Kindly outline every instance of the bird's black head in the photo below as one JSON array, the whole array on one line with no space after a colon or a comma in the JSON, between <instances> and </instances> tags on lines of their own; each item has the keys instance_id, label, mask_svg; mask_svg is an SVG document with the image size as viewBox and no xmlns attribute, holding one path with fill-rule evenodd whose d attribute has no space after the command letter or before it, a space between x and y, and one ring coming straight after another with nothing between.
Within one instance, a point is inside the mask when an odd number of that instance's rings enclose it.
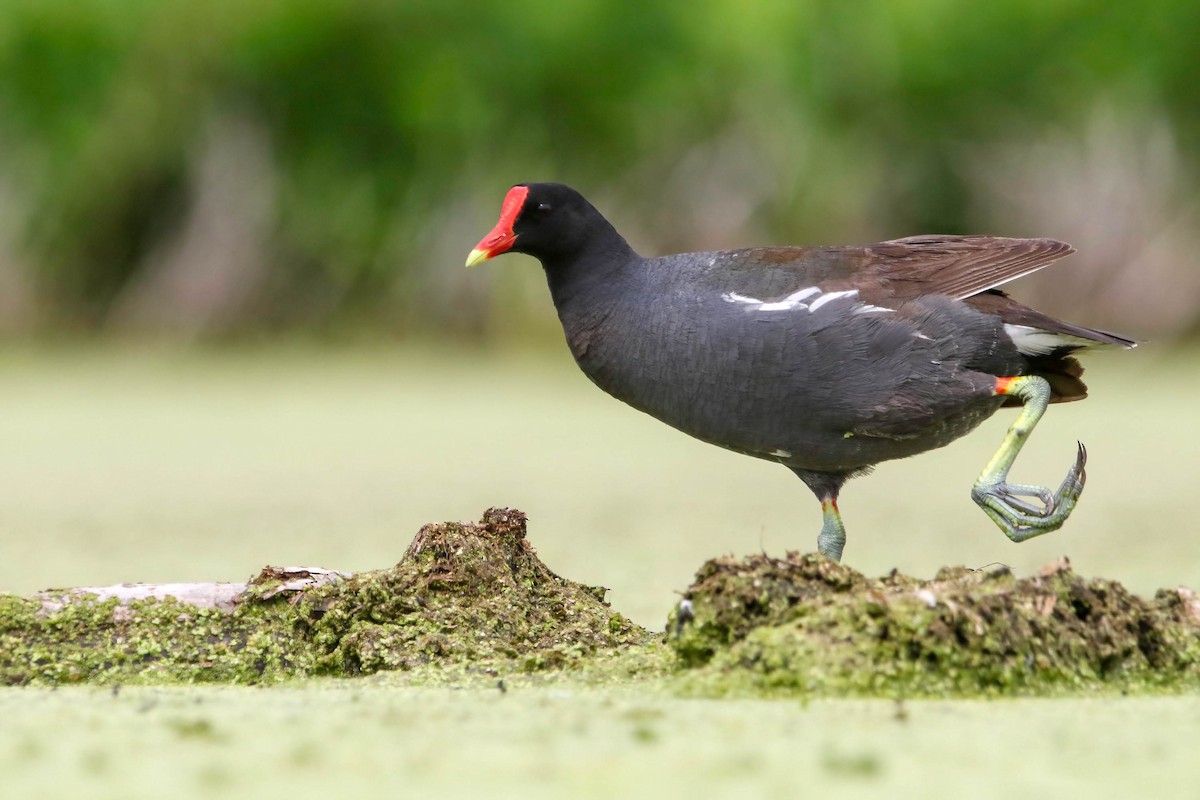
<instances>
[{"instance_id":1,"label":"bird's black head","mask_svg":"<svg viewBox=\"0 0 1200 800\"><path fill-rule=\"evenodd\" d=\"M624 247L624 241L598 211L574 189L558 183L532 183L513 186L504 199L499 220L491 232L480 241L467 260L468 268L508 251L524 253L536 257L546 265L572 260L589 247L604 247L614 238Z\"/></svg>"}]
</instances>

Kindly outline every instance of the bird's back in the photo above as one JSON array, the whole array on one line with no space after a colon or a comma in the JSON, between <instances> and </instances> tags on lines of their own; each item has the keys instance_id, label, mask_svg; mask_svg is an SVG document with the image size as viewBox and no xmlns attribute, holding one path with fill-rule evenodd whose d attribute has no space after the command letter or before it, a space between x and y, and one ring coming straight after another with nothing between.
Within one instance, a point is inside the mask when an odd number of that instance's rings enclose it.
<instances>
[{"instance_id":1,"label":"bird's back","mask_svg":"<svg viewBox=\"0 0 1200 800\"><path fill-rule=\"evenodd\" d=\"M970 430L997 407L988 371L1017 370L1021 360L1010 344L1002 348L1002 327L996 319L943 297L919 297L889 309L866 302L851 288L824 288L839 269L839 259L825 250L788 249L809 259L753 263L754 251L724 251L643 259L586 292L573 295L560 311L571 349L584 373L610 394L696 437L734 450L811 469L849 469L938 447Z\"/></svg>"}]
</instances>

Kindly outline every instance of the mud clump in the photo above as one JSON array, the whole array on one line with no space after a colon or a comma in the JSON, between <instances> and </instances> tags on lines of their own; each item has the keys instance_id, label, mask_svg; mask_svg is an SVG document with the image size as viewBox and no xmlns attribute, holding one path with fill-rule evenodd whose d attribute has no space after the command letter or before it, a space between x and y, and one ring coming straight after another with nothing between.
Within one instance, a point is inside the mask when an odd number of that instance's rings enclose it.
<instances>
[{"instance_id":1,"label":"mud clump","mask_svg":"<svg viewBox=\"0 0 1200 800\"><path fill-rule=\"evenodd\" d=\"M343 582L306 593L300 605L300 617L319 653L319 665L330 671L349 674L409 668L436 661L474 661L498 658L517 659L527 669L559 667L602 650L645 642L648 633L612 610L604 600L605 588L585 586L557 576L540 560L526 538L526 515L516 510L489 509L479 524L442 523L423 526L401 561L392 569L359 574Z\"/></svg>"},{"instance_id":2,"label":"mud clump","mask_svg":"<svg viewBox=\"0 0 1200 800\"><path fill-rule=\"evenodd\" d=\"M350 575L309 568L268 568L232 593L229 584L170 585L204 590L193 594L221 597L219 601L199 606L175 596L146 597L143 586L106 587L99 591L58 590L29 599L0 594L0 685L91 682L98 683L258 682L313 675L350 675L427 666L533 670L573 666L584 658L627 645L647 643L651 634L613 611L604 600L604 589L567 581L546 568L526 539L526 515L516 510L489 509L478 524L448 522L423 526L395 567Z\"/></svg>"},{"instance_id":3,"label":"mud clump","mask_svg":"<svg viewBox=\"0 0 1200 800\"><path fill-rule=\"evenodd\" d=\"M1187 588L1160 590L1151 601L1132 594L1115 581L1084 578L1074 573L1065 558L1031 577L1017 578L1005 567L982 570L946 568L928 582L893 573L875 580L820 556L791 553L784 560L762 556L714 559L703 565L687 594L683 612L677 609L668 621L668 640L688 674L686 684L699 692L786 691L818 695L903 696L1023 695L1109 687L1123 691L1200 688L1200 598Z\"/></svg>"}]
</instances>

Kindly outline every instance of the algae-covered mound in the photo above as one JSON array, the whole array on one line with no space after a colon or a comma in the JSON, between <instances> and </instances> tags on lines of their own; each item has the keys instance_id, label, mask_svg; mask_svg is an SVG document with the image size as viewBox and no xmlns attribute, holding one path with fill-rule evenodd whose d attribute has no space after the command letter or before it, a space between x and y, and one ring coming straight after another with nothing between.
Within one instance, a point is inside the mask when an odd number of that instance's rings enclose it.
<instances>
[{"instance_id":1,"label":"algae-covered mound","mask_svg":"<svg viewBox=\"0 0 1200 800\"><path fill-rule=\"evenodd\" d=\"M1028 578L1017 578L1005 567L981 570L945 568L930 582L895 573L875 580L820 556L791 553L784 560L761 556L715 559L704 565L668 625L669 639L682 664L693 669L688 682L700 691L791 690L803 693L901 696L1025 693L1109 686L1120 689L1200 687L1200 598L1187 589L1160 590L1152 600L1141 599L1112 580L1080 578L1065 559Z\"/></svg>"},{"instance_id":2,"label":"algae-covered mound","mask_svg":"<svg viewBox=\"0 0 1200 800\"><path fill-rule=\"evenodd\" d=\"M391 569L358 574L346 581L308 592L300 607L309 634L322 653L321 663L337 671L351 673L410 667L436 660L472 661L499 657L520 659L526 668L553 667L604 649L645 642L647 632L611 610L600 587L588 587L557 576L540 560L526 538L526 516L517 510L490 509L479 524L446 523L422 527L400 563Z\"/></svg>"},{"instance_id":3,"label":"algae-covered mound","mask_svg":"<svg viewBox=\"0 0 1200 800\"><path fill-rule=\"evenodd\" d=\"M507 663L521 669L565 666L602 650L645 641L648 633L611 610L603 599L604 590L574 583L554 575L539 559L525 537L527 519L519 510L489 509L478 524L445 523L423 526L397 566L351 575L312 568L267 568L246 584L132 585L46 592L29 599L0 594L0 686L36 682L250 682L316 674L346 675L427 665Z\"/></svg>"}]
</instances>

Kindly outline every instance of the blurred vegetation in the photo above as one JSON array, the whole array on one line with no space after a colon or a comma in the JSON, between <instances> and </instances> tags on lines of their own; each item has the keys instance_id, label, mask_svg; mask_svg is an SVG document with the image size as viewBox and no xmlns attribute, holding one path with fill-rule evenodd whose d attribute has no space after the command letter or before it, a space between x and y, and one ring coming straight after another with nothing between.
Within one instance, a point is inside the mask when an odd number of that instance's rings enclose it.
<instances>
[{"instance_id":1,"label":"blurred vegetation","mask_svg":"<svg viewBox=\"0 0 1200 800\"><path fill-rule=\"evenodd\" d=\"M1200 272L1191 267L1197 236L1200 5L1191 0L1107 4L1029 0L983 4L925 0L706 2L656 5L622 0L459 2L412 0L6 0L0 13L0 326L13 333L100 329L193 335L310 328L322 333L508 335L549 324L552 314L535 270L492 267L466 274L462 257L491 225L508 184L547 178L574 184L598 204L644 253L792 242L868 241L920 232L980 232L1056 236L1077 244L1081 263L1035 285L1050 310L1070 311L1141 336L1186 334L1200 319Z\"/></svg>"}]
</instances>

